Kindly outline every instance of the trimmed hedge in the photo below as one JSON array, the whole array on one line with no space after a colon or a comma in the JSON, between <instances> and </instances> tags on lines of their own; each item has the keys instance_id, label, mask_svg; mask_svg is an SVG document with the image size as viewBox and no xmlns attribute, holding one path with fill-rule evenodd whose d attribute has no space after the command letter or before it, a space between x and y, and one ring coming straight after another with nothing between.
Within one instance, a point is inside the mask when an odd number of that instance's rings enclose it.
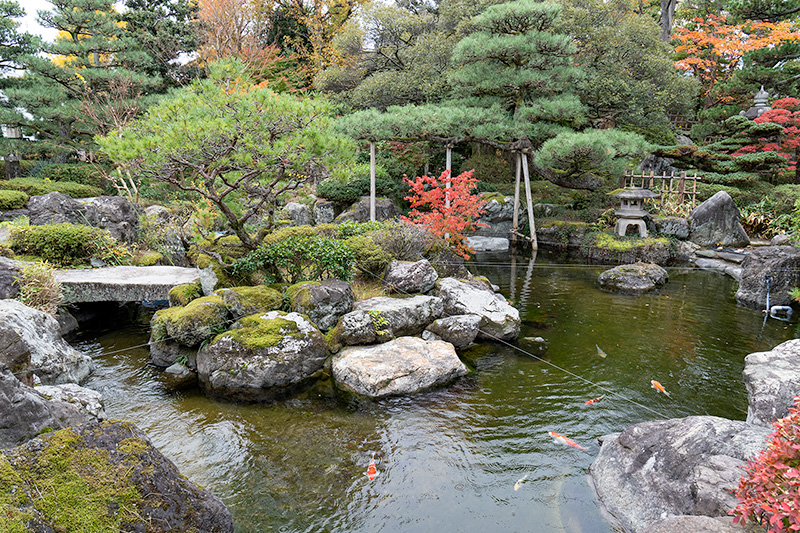
<instances>
[{"instance_id":1,"label":"trimmed hedge","mask_svg":"<svg viewBox=\"0 0 800 533\"><path fill-rule=\"evenodd\" d=\"M26 206L29 198L29 195L22 191L12 190L0 190L0 211L4 211L18 209L22 208Z\"/></svg>"},{"instance_id":2,"label":"trimmed hedge","mask_svg":"<svg viewBox=\"0 0 800 533\"><path fill-rule=\"evenodd\" d=\"M89 226L66 223L11 227L11 246L13 251L19 254L38 256L45 260L58 266L68 266L84 264L92 257L98 257L110 260L112 255L122 255L120 246L106 230Z\"/></svg>"},{"instance_id":3,"label":"trimmed hedge","mask_svg":"<svg viewBox=\"0 0 800 533\"><path fill-rule=\"evenodd\" d=\"M100 189L106 192L113 189L109 181L105 179L100 171L94 165L75 163L66 163L62 164L53 164L42 167L39 171L37 177L41 179L48 180L55 182L69 182L81 184Z\"/></svg>"},{"instance_id":4,"label":"trimmed hedge","mask_svg":"<svg viewBox=\"0 0 800 533\"><path fill-rule=\"evenodd\" d=\"M59 192L75 198L81 198L101 196L103 192L100 188L67 181L56 182L35 178L18 178L10 180L0 180L0 190L13 190L22 191L28 194L29 196L42 195L52 192Z\"/></svg>"}]
</instances>

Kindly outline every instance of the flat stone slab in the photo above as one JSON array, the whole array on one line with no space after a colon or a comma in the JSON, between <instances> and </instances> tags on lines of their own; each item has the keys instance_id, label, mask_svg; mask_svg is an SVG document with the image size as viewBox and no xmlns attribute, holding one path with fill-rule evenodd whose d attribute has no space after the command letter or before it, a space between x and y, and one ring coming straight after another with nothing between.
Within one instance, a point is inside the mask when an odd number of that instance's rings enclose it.
<instances>
[{"instance_id":1,"label":"flat stone slab","mask_svg":"<svg viewBox=\"0 0 800 533\"><path fill-rule=\"evenodd\" d=\"M200 270L193 268L166 266L149 266L145 267L125 266L117 266L92 269L79 269L61 270L56 272L56 279L62 284L65 303L112 301L119 302L167 300L169 290L177 285L197 282L200 278Z\"/></svg>"},{"instance_id":2,"label":"flat stone slab","mask_svg":"<svg viewBox=\"0 0 800 533\"><path fill-rule=\"evenodd\" d=\"M477 252L504 252L509 250L510 242L508 238L479 236L475 236L467 238L467 244Z\"/></svg>"}]
</instances>

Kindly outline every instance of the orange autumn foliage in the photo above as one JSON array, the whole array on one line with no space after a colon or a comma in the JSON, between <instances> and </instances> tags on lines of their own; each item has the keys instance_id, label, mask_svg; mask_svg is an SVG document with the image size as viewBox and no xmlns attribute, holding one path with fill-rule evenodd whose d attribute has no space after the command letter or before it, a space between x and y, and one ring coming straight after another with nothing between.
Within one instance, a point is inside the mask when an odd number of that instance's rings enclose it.
<instances>
[{"instance_id":1,"label":"orange autumn foliage","mask_svg":"<svg viewBox=\"0 0 800 533\"><path fill-rule=\"evenodd\" d=\"M728 81L741 66L741 61L745 53L754 50L770 47L785 41L800 41L800 32L793 31L790 21L775 23L751 21L736 25L726 24L722 17L710 15L705 19L697 17L693 20L695 29L677 28L673 36L681 43L676 48L676 52L683 57L675 62L676 67L691 73L700 81L706 109L715 103L711 94L717 84Z\"/></svg>"}]
</instances>

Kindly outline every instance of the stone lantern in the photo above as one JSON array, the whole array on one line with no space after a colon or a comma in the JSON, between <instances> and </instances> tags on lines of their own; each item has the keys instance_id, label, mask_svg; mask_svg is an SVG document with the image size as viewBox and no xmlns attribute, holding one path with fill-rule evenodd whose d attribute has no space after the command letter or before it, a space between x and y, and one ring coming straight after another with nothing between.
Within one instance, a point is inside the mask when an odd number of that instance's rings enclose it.
<instances>
[{"instance_id":1,"label":"stone lantern","mask_svg":"<svg viewBox=\"0 0 800 533\"><path fill-rule=\"evenodd\" d=\"M765 112L773 109L767 105L769 94L762 85L761 88L754 97L754 106L745 111L740 111L740 115L752 120L758 117Z\"/></svg>"},{"instance_id":2,"label":"stone lantern","mask_svg":"<svg viewBox=\"0 0 800 533\"><path fill-rule=\"evenodd\" d=\"M637 187L627 187L610 194L610 195L621 199L621 207L614 213L619 217L615 227L615 232L621 237L625 236L630 225L634 225L638 227L640 237L644 239L647 235L647 230L644 218L648 213L644 208L643 203L644 199L660 197L660 194L654 192L648 189Z\"/></svg>"}]
</instances>

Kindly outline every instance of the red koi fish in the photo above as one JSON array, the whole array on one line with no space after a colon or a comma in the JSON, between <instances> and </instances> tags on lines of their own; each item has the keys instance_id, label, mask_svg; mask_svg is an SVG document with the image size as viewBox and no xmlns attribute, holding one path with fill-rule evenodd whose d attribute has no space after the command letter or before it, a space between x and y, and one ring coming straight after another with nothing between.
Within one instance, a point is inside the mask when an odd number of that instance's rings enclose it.
<instances>
[{"instance_id":1,"label":"red koi fish","mask_svg":"<svg viewBox=\"0 0 800 533\"><path fill-rule=\"evenodd\" d=\"M365 473L369 480L372 481L379 475L379 472L376 467L374 459L374 455L369 464L367 472Z\"/></svg>"},{"instance_id":2,"label":"red koi fish","mask_svg":"<svg viewBox=\"0 0 800 533\"><path fill-rule=\"evenodd\" d=\"M553 438L556 443L564 444L565 445L582 450L587 449L579 445L572 440L564 436L554 432L548 432L549 436Z\"/></svg>"},{"instance_id":3,"label":"red koi fish","mask_svg":"<svg viewBox=\"0 0 800 533\"><path fill-rule=\"evenodd\" d=\"M585 401L586 406L587 405L590 405L598 402L604 398L604 395L600 395L602 396Z\"/></svg>"},{"instance_id":4,"label":"red koi fish","mask_svg":"<svg viewBox=\"0 0 800 533\"><path fill-rule=\"evenodd\" d=\"M666 390L661 383L655 380L651 380L651 386L659 392L663 392L666 396L670 396L670 393L666 391Z\"/></svg>"}]
</instances>

